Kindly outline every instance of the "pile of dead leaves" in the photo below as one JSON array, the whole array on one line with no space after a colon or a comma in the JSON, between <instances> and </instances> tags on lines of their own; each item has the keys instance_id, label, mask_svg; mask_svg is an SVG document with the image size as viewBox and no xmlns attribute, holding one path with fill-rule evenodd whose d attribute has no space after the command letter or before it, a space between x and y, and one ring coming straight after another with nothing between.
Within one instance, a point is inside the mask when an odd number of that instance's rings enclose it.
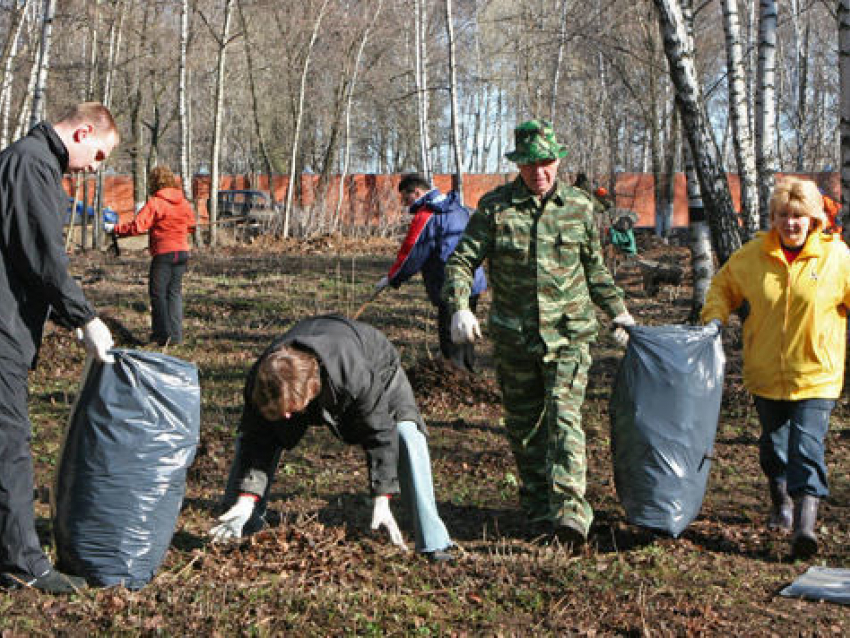
<instances>
[{"instance_id":1,"label":"pile of dead leaves","mask_svg":"<svg viewBox=\"0 0 850 638\"><path fill-rule=\"evenodd\" d=\"M433 410L441 405L458 405L499 404L500 394L495 382L478 374L473 374L441 358L422 359L406 371L421 408Z\"/></svg>"}]
</instances>

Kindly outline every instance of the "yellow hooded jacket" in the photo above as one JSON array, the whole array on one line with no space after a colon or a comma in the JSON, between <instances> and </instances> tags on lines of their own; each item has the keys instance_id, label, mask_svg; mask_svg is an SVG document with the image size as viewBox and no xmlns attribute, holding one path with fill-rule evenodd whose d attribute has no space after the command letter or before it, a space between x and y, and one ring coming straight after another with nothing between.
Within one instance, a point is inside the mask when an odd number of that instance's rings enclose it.
<instances>
[{"instance_id":1,"label":"yellow hooded jacket","mask_svg":"<svg viewBox=\"0 0 850 638\"><path fill-rule=\"evenodd\" d=\"M837 399L842 389L847 335L846 315L850 302L850 251L837 235L828 235L818 232L812 233L797 258L789 265L785 257L776 230L771 230L758 236L735 253L713 278L701 316L704 323L717 319L725 323L731 313L747 300L751 310L744 324L744 384L753 395L773 400L799 400L812 398Z\"/></svg>"}]
</instances>

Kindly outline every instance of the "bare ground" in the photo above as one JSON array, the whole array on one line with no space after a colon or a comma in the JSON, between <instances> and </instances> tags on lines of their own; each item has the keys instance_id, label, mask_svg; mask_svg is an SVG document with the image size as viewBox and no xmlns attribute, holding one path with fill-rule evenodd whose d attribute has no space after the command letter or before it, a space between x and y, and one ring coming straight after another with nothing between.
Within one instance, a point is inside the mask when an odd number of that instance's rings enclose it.
<instances>
[{"instance_id":1,"label":"bare ground","mask_svg":"<svg viewBox=\"0 0 850 638\"><path fill-rule=\"evenodd\" d=\"M488 348L482 350L483 373L478 380L443 365L436 355L435 317L417 281L369 303L361 318L384 330L401 351L429 428L436 492L442 516L463 552L455 564L433 564L392 548L384 538L370 534L362 451L342 445L321 429L313 429L299 448L285 457L271 497L275 526L238 545L219 547L206 542L230 461L245 371L269 341L302 316L333 311L354 315L392 259L393 242L319 239L308 242L268 242L196 253L186 278L186 343L168 352L199 364L203 390L202 441L189 475L185 502L169 554L157 577L141 592L115 588L55 598L28 591L0 596L0 636L49 635L575 635L850 635L847 607L782 598L777 592L812 564L848 567L850 484L848 405L844 396L834 414L828 444L832 496L820 509L821 554L812 563L790 562L787 538L765 529L766 486L757 464L757 418L741 383L739 333L733 326L723 335L729 362L714 465L701 516L676 540L629 525L616 498L611 469L607 403L620 354L604 327L594 354L584 415L589 451L589 497L597 512L589 545L575 556L528 524L517 505L515 468L499 422L500 411ZM84 353L67 333L54 329L46 337L41 366L32 376L33 445L39 491L43 496L52 482L60 435L78 384ZM147 257L129 251L118 262L104 255L77 256L71 261L91 299L107 318L120 345L147 348ZM642 324L682 323L689 314L690 285L662 286L654 298L645 295L637 268L628 264L617 272L631 311ZM687 250L642 240L643 256L686 265ZM38 503L39 527L46 545L50 537L49 505Z\"/></svg>"}]
</instances>

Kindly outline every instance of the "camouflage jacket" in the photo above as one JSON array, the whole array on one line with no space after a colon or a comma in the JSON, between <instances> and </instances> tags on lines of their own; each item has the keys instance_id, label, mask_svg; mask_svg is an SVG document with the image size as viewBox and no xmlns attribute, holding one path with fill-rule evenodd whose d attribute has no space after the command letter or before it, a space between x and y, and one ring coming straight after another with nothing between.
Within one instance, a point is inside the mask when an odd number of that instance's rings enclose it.
<instances>
[{"instance_id":1,"label":"camouflage jacket","mask_svg":"<svg viewBox=\"0 0 850 638\"><path fill-rule=\"evenodd\" d=\"M443 296L453 311L467 307L473 272L484 260L488 260L488 273L493 297L489 319L490 335L501 346L516 347L549 359L556 356L561 348L590 341L596 336L597 322L591 300L611 317L626 311L622 296L604 264L591 201L581 190L558 183L541 208L541 199L533 195L519 178L484 195L466 229L465 234L447 263Z\"/></svg>"}]
</instances>

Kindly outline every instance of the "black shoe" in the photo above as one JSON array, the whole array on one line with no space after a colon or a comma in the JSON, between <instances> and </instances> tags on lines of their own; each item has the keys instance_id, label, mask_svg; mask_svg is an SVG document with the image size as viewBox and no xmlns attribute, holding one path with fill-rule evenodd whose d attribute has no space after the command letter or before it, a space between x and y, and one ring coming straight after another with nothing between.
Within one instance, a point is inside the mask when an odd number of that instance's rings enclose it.
<instances>
[{"instance_id":1,"label":"black shoe","mask_svg":"<svg viewBox=\"0 0 850 638\"><path fill-rule=\"evenodd\" d=\"M14 573L6 573L0 574L0 588L14 590L27 587L37 589L46 593L56 594L73 593L86 588L87 584L84 578L64 574L52 568L47 573L37 577Z\"/></svg>"},{"instance_id":2,"label":"black shoe","mask_svg":"<svg viewBox=\"0 0 850 638\"><path fill-rule=\"evenodd\" d=\"M440 550L421 552L427 558L429 562L436 563L449 563L457 560L456 549L454 545Z\"/></svg>"}]
</instances>

